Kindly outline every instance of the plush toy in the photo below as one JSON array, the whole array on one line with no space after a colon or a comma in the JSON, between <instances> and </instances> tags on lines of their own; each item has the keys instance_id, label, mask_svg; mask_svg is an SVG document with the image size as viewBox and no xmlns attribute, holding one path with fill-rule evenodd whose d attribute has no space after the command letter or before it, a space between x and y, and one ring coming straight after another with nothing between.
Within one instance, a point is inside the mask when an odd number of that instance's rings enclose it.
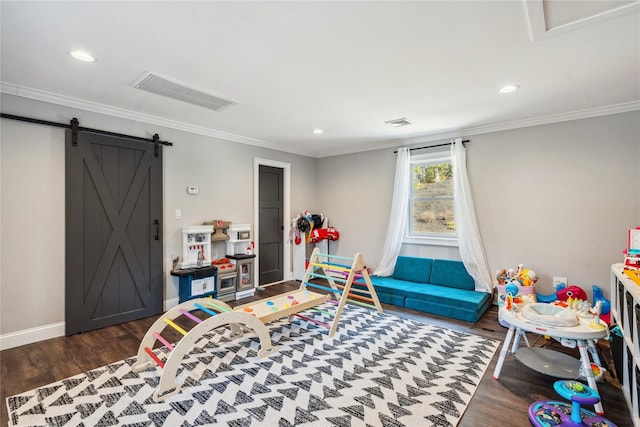
<instances>
[{"instance_id":1,"label":"plush toy","mask_svg":"<svg viewBox=\"0 0 640 427\"><path fill-rule=\"evenodd\" d=\"M518 287L518 285L512 282L505 285L505 294L500 296L500 299L506 303L508 302L512 305L519 305L523 304L524 300L522 295L520 295L520 290Z\"/></svg>"},{"instance_id":2,"label":"plush toy","mask_svg":"<svg viewBox=\"0 0 640 427\"><path fill-rule=\"evenodd\" d=\"M504 269L499 270L496 276L497 283L500 285L504 285L507 280L509 278L507 274L507 270L503 268Z\"/></svg>"},{"instance_id":3,"label":"plush toy","mask_svg":"<svg viewBox=\"0 0 640 427\"><path fill-rule=\"evenodd\" d=\"M524 269L518 274L517 279L523 287L524 286L532 286L537 282L538 278L536 274L533 270L528 269Z\"/></svg>"},{"instance_id":4,"label":"plush toy","mask_svg":"<svg viewBox=\"0 0 640 427\"><path fill-rule=\"evenodd\" d=\"M533 286L537 282L538 278L536 274L533 270L523 268L523 264L519 264L516 269L500 269L496 274L496 280L499 285L505 285L509 283L515 283L520 286Z\"/></svg>"}]
</instances>

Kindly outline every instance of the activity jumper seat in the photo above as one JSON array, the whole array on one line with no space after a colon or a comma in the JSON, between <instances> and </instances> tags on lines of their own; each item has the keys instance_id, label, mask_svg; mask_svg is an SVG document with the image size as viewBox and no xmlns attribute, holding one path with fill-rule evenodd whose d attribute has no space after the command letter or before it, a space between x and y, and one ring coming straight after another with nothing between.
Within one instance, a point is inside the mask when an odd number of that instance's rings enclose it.
<instances>
[{"instance_id":1,"label":"activity jumper seat","mask_svg":"<svg viewBox=\"0 0 640 427\"><path fill-rule=\"evenodd\" d=\"M570 400L571 404L566 402L552 401L537 401L530 405L529 412L529 418L533 426L540 427L553 427L557 426L570 427L616 427L614 424L605 418L585 409L581 408L581 405L593 405L599 402L600 398L597 392L591 388L579 382L570 380L562 380L554 382L554 388L557 393L564 398Z\"/></svg>"},{"instance_id":2,"label":"activity jumper seat","mask_svg":"<svg viewBox=\"0 0 640 427\"><path fill-rule=\"evenodd\" d=\"M162 371L158 388L152 397L156 403L180 392L182 385L176 381L177 372L185 356L194 349L194 344L213 329L230 326L232 338L241 336L245 330L252 330L259 340L260 346L257 357L262 358L275 352L266 323L288 316L289 322L293 315L329 329L328 335L332 338L338 326L341 314L347 302L374 308L382 314L382 308L370 280L363 258L359 253L353 259L326 254L320 254L316 248L312 255L304 278L299 289L273 297L238 306L233 308L224 302L210 298L199 298L186 301L169 310L151 326L141 341L137 356L137 361L132 368L135 373L158 366ZM305 316L299 313L310 309L316 310L333 318L331 325ZM171 327L184 336L175 344L168 342L161 334L166 327ZM170 351L164 361L153 349L156 343L163 345ZM180 326L175 320L180 317L195 324L189 331ZM332 303L337 306L335 313L315 307L326 302ZM328 287L308 282L313 278L325 278L329 283ZM352 260L351 266L327 261L333 259ZM191 313L198 310L211 316L203 320ZM314 287L328 291L331 293L319 293L310 291L306 287ZM328 276L332 273L341 277ZM335 300L330 299L333 293Z\"/></svg>"}]
</instances>

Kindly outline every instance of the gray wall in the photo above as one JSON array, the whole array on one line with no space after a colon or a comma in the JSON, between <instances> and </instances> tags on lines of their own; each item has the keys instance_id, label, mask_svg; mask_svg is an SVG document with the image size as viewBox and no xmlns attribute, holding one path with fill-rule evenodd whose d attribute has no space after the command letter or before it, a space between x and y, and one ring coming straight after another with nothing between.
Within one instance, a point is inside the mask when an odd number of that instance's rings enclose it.
<instances>
[{"instance_id":1,"label":"gray wall","mask_svg":"<svg viewBox=\"0 0 640 427\"><path fill-rule=\"evenodd\" d=\"M621 252L626 246L626 228L640 225L640 112L627 113L469 136L467 156L468 173L481 234L492 274L501 267L514 268L521 262L540 276L537 289L542 294L552 293L552 276L565 276L571 284L581 285L589 294L594 284L604 288L608 296L610 264L623 261ZM344 255L362 251L369 265L376 267L381 258L391 200L395 166L393 148L351 155L319 159L317 169L321 205L341 234L339 251ZM436 246L404 245L400 254L459 259L458 248Z\"/></svg>"},{"instance_id":2,"label":"gray wall","mask_svg":"<svg viewBox=\"0 0 640 427\"><path fill-rule=\"evenodd\" d=\"M472 136L468 149L468 169L481 232L492 272L501 267L513 267L521 262L539 274L539 292L551 293L551 276L560 275L590 291L592 284L603 286L608 294L610 264L622 261L626 228L640 225L640 112L634 112ZM165 276L165 300L177 298L177 280L169 275L172 255L181 254L181 227L220 218L239 223L253 223L253 157L291 163L291 217L303 209L326 214L341 233L341 240L331 243L330 252L348 256L361 252L369 266L375 267L381 258L392 193L395 164L393 149L316 159L251 146L2 94L2 112L62 122L78 116L83 126L148 137L155 133L176 144L164 150ZM64 132L59 129L1 119L0 228L0 335L64 323ZM457 248L414 245L404 245L402 254L458 259ZM185 192L188 185L199 185L201 194L192 197ZM175 209L182 209L182 220L174 219Z\"/></svg>"},{"instance_id":3,"label":"gray wall","mask_svg":"<svg viewBox=\"0 0 640 427\"><path fill-rule=\"evenodd\" d=\"M1 124L1 206L0 335L64 322L64 130L56 128L3 119ZM222 219L238 223L253 223L253 161L255 157L291 164L291 216L302 209L316 209L314 194L316 159L221 140L209 137L73 109L2 94L2 112L66 123L73 117L78 117L82 126L147 137L159 132L161 139L173 142L174 146L163 149L164 221L165 300L177 299L178 279L169 275L172 255L182 255L182 226L201 224L203 220ZM200 195L187 195L186 188L191 185L199 186ZM175 220L175 209L182 209L182 219Z\"/></svg>"}]
</instances>

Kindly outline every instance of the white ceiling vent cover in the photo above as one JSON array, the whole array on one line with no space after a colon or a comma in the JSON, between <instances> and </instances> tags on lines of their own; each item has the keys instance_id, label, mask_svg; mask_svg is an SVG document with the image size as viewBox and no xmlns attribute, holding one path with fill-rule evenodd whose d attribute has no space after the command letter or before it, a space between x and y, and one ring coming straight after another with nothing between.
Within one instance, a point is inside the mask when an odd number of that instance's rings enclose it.
<instances>
[{"instance_id":1,"label":"white ceiling vent cover","mask_svg":"<svg viewBox=\"0 0 640 427\"><path fill-rule=\"evenodd\" d=\"M191 88L164 78L152 73L150 73L134 86L135 88L144 90L156 94L175 99L217 111L235 103L235 102L217 97L206 93L201 90Z\"/></svg>"},{"instance_id":2,"label":"white ceiling vent cover","mask_svg":"<svg viewBox=\"0 0 640 427\"><path fill-rule=\"evenodd\" d=\"M399 119L391 120L384 123L386 123L394 127L399 127L403 126L410 125L413 123L405 118L401 118Z\"/></svg>"}]
</instances>

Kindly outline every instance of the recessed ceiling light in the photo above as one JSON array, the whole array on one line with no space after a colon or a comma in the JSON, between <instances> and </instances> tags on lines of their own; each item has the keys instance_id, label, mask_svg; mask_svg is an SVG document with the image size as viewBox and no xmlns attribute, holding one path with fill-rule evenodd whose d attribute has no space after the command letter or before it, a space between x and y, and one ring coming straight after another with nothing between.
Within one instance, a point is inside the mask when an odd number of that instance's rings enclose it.
<instances>
[{"instance_id":1,"label":"recessed ceiling light","mask_svg":"<svg viewBox=\"0 0 640 427\"><path fill-rule=\"evenodd\" d=\"M76 50L71 52L70 51L70 55L76 59L77 59L84 62L95 62L95 57L88 53L88 52L80 50Z\"/></svg>"},{"instance_id":2,"label":"recessed ceiling light","mask_svg":"<svg viewBox=\"0 0 640 427\"><path fill-rule=\"evenodd\" d=\"M505 86L500 89L500 93L504 94L513 92L519 89L519 85L514 85L510 84Z\"/></svg>"},{"instance_id":3,"label":"recessed ceiling light","mask_svg":"<svg viewBox=\"0 0 640 427\"><path fill-rule=\"evenodd\" d=\"M323 132L323 130L321 129L314 129L312 132L315 134L322 134Z\"/></svg>"}]
</instances>

